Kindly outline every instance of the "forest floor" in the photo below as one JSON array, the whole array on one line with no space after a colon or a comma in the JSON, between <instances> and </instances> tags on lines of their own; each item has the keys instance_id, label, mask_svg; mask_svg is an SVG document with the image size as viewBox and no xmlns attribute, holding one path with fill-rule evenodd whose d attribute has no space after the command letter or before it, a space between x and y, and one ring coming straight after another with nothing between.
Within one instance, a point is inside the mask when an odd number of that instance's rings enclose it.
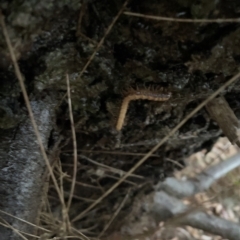
<instances>
[{"instance_id":1,"label":"forest floor","mask_svg":"<svg viewBox=\"0 0 240 240\"><path fill-rule=\"evenodd\" d=\"M21 72L25 79L30 97L39 92L45 94L56 93L58 135L64 135L65 147L60 146L53 158L52 170L60 187L60 194L56 192L51 181L47 183L48 195L44 197L39 222L42 227L41 240L54 239L98 239L120 229L123 219L129 214L133 201L143 189L148 190L157 183L172 175L181 178L191 177L213 164L226 158L236 150L224 139L216 144L212 151L207 153L221 132L204 107L193 116L156 151L137 167L140 159L165 137L202 102L239 72L240 47L239 12L238 2L229 3L214 1L209 4L187 1L147 1L142 0L122 1L84 1L80 8L79 1L58 1L57 5L25 0L21 8L13 0L2 6L11 40L14 46ZM0 127L8 129L17 126L21 115L26 116L19 110L24 106L17 80L10 65L9 51L5 46L5 40L0 38L0 45L4 51L0 55L4 57L0 64L0 86L0 107L6 116L0 123ZM211 188L210 192L197 195L195 201L211 212L227 219L237 221L240 209L237 205L238 185L238 169ZM114 130L121 102L125 97L123 92L131 93L133 87L145 93L155 94L153 90L160 89L161 94L170 92L172 98L161 103L144 98L130 103L124 125L120 134ZM222 92L234 113L240 119L239 102L240 85L237 81ZM185 233L185 239L215 239L197 230L188 227L175 229ZM111 188L123 178L134 167L135 171L116 188L109 192ZM72 128L71 116L75 122L75 138L72 145ZM169 17L163 21L152 19L152 15ZM49 138L49 153L54 142L54 135ZM207 148L185 160L186 156L203 148ZM145 17L135 17L134 13L143 13ZM71 92L66 83L66 77L71 84ZM169 239L180 239L179 233ZM70 117L69 99L73 109ZM68 89L72 96L66 98ZM74 159L74 150L78 151Z\"/></svg>"},{"instance_id":2,"label":"forest floor","mask_svg":"<svg viewBox=\"0 0 240 240\"><path fill-rule=\"evenodd\" d=\"M130 210L124 205L131 205L136 194L128 194L135 189L140 189L143 185L138 188L130 181L123 186L127 189L128 193L124 198L119 198L115 199L115 203L112 209L106 208L106 204L112 205L112 197L106 198L103 202L98 205L97 209L92 211L83 220L75 221L73 229L78 229L78 234L71 236L77 239L122 239L119 234L121 234L115 223ZM193 201L198 208L199 206L207 212L233 222L239 222L240 216L240 208L239 204L240 196L239 186L240 182L240 170L236 169L229 174L215 183L208 191L195 195L193 199L184 199L185 205ZM237 147L232 145L226 138L220 138L208 153L206 149L192 155L185 160L186 166L183 170L173 172L175 177L182 180L193 177L207 168L218 163L237 153ZM160 228L146 239L157 240L225 240L223 238L206 233L201 230L192 228L188 226L184 227L177 227L171 224L165 227L163 222L159 223ZM51 238L50 235L43 234L42 239L61 239L56 231L60 229L64 233L66 228L56 221L56 217L61 215L64 209L57 202L53 188L50 187L49 193L45 200L45 207L42 208L41 219L42 226L51 231ZM69 213L77 212L79 208L79 203L77 204L77 200L83 205L85 201L90 203L94 201L89 198L79 197L82 195L80 190L73 195L74 202L71 206ZM109 171L117 171L110 167L104 166L100 164L95 171L95 175L102 176ZM68 173L61 171L59 166L55 163L54 170L55 174L59 175L63 179L69 179ZM69 190L62 185L63 196L69 195ZM94 187L89 185L89 192L94 196L95 191ZM80 238L78 237L80 232L84 235ZM90 169L87 174L92 175ZM54 238L54 231L57 237ZM78 182L80 185L85 183ZM86 228L87 225L93 226ZM114 227L110 228L112 224Z\"/></svg>"}]
</instances>

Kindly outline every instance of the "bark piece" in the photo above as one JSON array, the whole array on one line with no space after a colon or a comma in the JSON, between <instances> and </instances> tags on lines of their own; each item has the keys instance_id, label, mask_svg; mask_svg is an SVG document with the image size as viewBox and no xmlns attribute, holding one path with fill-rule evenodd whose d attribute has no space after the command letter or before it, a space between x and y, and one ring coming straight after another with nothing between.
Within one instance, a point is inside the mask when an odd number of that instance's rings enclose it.
<instances>
[{"instance_id":1,"label":"bark piece","mask_svg":"<svg viewBox=\"0 0 240 240\"><path fill-rule=\"evenodd\" d=\"M0 208L4 211L24 220L32 223L36 223L38 213L42 195L44 175L46 169L44 160L40 151L35 133L34 133L30 119L28 119L16 128L7 130L1 129L0 134ZM30 102L34 115L36 121L41 135L42 141L47 150L49 138L55 122L54 120L55 112L55 101L49 95L40 99L35 99ZM5 219L9 223L15 228L24 232L33 233L34 231L33 227L7 215L0 213L1 218ZM1 239L16 240L23 239L11 230L0 226Z\"/></svg>"},{"instance_id":2,"label":"bark piece","mask_svg":"<svg viewBox=\"0 0 240 240\"><path fill-rule=\"evenodd\" d=\"M209 102L206 106L206 108L210 115L212 119L216 121L223 132L228 138L232 144L237 144L239 148L240 146L239 133L240 125L238 120L234 113L227 102L224 97L218 97Z\"/></svg>"}]
</instances>

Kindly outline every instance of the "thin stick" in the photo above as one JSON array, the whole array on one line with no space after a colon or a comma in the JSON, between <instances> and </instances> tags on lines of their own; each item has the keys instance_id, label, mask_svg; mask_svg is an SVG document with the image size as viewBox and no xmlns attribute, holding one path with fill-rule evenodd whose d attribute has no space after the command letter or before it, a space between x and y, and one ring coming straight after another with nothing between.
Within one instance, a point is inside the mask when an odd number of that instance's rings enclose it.
<instances>
[{"instance_id":1,"label":"thin stick","mask_svg":"<svg viewBox=\"0 0 240 240\"><path fill-rule=\"evenodd\" d=\"M78 20L77 27L76 36L78 37L80 35L81 31L81 24L84 13L84 11L86 7L86 2L83 2L80 8L80 11Z\"/></svg>"},{"instance_id":2,"label":"thin stick","mask_svg":"<svg viewBox=\"0 0 240 240\"><path fill-rule=\"evenodd\" d=\"M112 217L109 221L105 226L101 233L98 236L99 240L101 237L106 231L112 223L116 217L119 213L121 209L122 209L125 204L127 199L128 199L129 195L130 189L129 189L123 200L115 212Z\"/></svg>"},{"instance_id":3,"label":"thin stick","mask_svg":"<svg viewBox=\"0 0 240 240\"><path fill-rule=\"evenodd\" d=\"M74 161L73 174L71 188L67 205L68 212L71 205L72 199L74 192L76 183L77 169L78 160L77 157L77 145L76 134L74 125L74 121L72 109L71 97L70 84L69 80L69 76L68 74L66 75L67 89L68 101L69 109L69 113L71 125L72 134L73 144L73 149L74 155L73 157Z\"/></svg>"},{"instance_id":4,"label":"thin stick","mask_svg":"<svg viewBox=\"0 0 240 240\"><path fill-rule=\"evenodd\" d=\"M138 13L125 11L123 14L130 16L137 17L145 18L160 21L178 22L189 23L222 23L226 22L233 23L240 22L240 18L231 18L223 19L219 18L215 19L195 19L177 18L165 17L159 16L149 15Z\"/></svg>"},{"instance_id":5,"label":"thin stick","mask_svg":"<svg viewBox=\"0 0 240 240\"><path fill-rule=\"evenodd\" d=\"M69 229L70 224L69 219L67 208L63 208L61 209L62 215L61 229L66 233L70 228ZM64 194L63 181L64 173L62 171L61 161L57 161L59 162L59 165L55 164L55 166L53 167L53 171L56 167L59 174L59 178L61 194L64 199Z\"/></svg>"},{"instance_id":6,"label":"thin stick","mask_svg":"<svg viewBox=\"0 0 240 240\"><path fill-rule=\"evenodd\" d=\"M57 192L61 202L62 206L65 207L65 203L63 197L62 197L60 189L57 183L57 181L54 175L44 147L41 138L33 113L24 83L17 61L9 36L7 30L4 19L4 17L0 11L0 23L2 27L3 34L5 38L10 54L12 62L13 62L15 73L18 79L24 99L29 115L34 131L36 135L39 146L47 167L52 179Z\"/></svg>"},{"instance_id":7,"label":"thin stick","mask_svg":"<svg viewBox=\"0 0 240 240\"><path fill-rule=\"evenodd\" d=\"M73 198L76 199L86 202L94 202L95 200L94 199L90 199L82 197L76 196L78 195L73 195ZM67 195L67 194L68 193L64 194Z\"/></svg>"},{"instance_id":8,"label":"thin stick","mask_svg":"<svg viewBox=\"0 0 240 240\"><path fill-rule=\"evenodd\" d=\"M166 158L166 161L168 161L178 166L183 169L184 167L185 166L181 164L175 160L168 158Z\"/></svg>"},{"instance_id":9,"label":"thin stick","mask_svg":"<svg viewBox=\"0 0 240 240\"><path fill-rule=\"evenodd\" d=\"M85 187L91 188L99 190L100 188L100 187L88 184L77 181L76 180L76 185L84 186ZM68 177L65 177L64 179L69 182L72 182L72 179Z\"/></svg>"},{"instance_id":10,"label":"thin stick","mask_svg":"<svg viewBox=\"0 0 240 240\"><path fill-rule=\"evenodd\" d=\"M25 240L29 240L27 238L22 235L19 231L20 230L18 230L9 224L7 221L0 217L0 220L1 218L3 222L4 220L4 223L0 222L0 225L4 226L4 227L12 229L13 231L14 232L18 235L23 239Z\"/></svg>"},{"instance_id":11,"label":"thin stick","mask_svg":"<svg viewBox=\"0 0 240 240\"><path fill-rule=\"evenodd\" d=\"M240 77L240 72L230 79L217 90L210 96L200 104L190 113L174 128L170 131L168 135L166 136L153 148L141 159L117 182L110 188L98 199L91 205L81 213L75 217L72 221L73 222L74 222L82 218L87 212L93 208L99 203L106 197L116 188L129 176L140 166L161 146L174 134L195 114L201 109L211 100L217 96L220 92L235 81Z\"/></svg>"},{"instance_id":12,"label":"thin stick","mask_svg":"<svg viewBox=\"0 0 240 240\"><path fill-rule=\"evenodd\" d=\"M49 230L44 228L31 223L23 219L17 217L4 211L0 210L0 212L9 216L16 219L29 225L37 228L47 232L51 232Z\"/></svg>"},{"instance_id":13,"label":"thin stick","mask_svg":"<svg viewBox=\"0 0 240 240\"><path fill-rule=\"evenodd\" d=\"M124 174L128 173L124 171L123 170L111 167L101 163L95 161L83 155L79 155L79 157L84 159L94 164L103 168L106 168L107 170L112 172L115 173L119 174L121 176ZM133 174L130 175L133 177L139 178L141 179L145 179L145 177L139 175Z\"/></svg>"},{"instance_id":14,"label":"thin stick","mask_svg":"<svg viewBox=\"0 0 240 240\"><path fill-rule=\"evenodd\" d=\"M112 28L124 10L129 0L126 0L116 16L115 17L111 23L108 27L104 35L96 47L96 48L85 65L79 75L80 78L82 75L86 70L90 64L91 62L94 58L97 52L104 42L104 41L106 37L110 32Z\"/></svg>"},{"instance_id":15,"label":"thin stick","mask_svg":"<svg viewBox=\"0 0 240 240\"><path fill-rule=\"evenodd\" d=\"M140 185L129 180L124 180L124 182L132 185L136 187ZM111 178L117 180L121 179L118 177L113 176L106 174L105 173L103 177L106 177Z\"/></svg>"},{"instance_id":16,"label":"thin stick","mask_svg":"<svg viewBox=\"0 0 240 240\"><path fill-rule=\"evenodd\" d=\"M75 232L79 234L82 238L80 239L85 240L91 240L86 236L82 233L82 232L77 229L73 227L71 227L72 232ZM90 229L91 229L91 228L90 227ZM82 239L83 238L85 239Z\"/></svg>"},{"instance_id":17,"label":"thin stick","mask_svg":"<svg viewBox=\"0 0 240 240\"><path fill-rule=\"evenodd\" d=\"M129 152L113 151L96 150L92 150L78 149L78 152L85 152L94 154L99 153L107 154L120 155L125 155L140 156L145 156L145 153L139 153ZM73 150L63 150L65 151L61 151L61 153L73 152L71 151ZM157 157L159 158L160 156L156 154L154 154L150 157Z\"/></svg>"},{"instance_id":18,"label":"thin stick","mask_svg":"<svg viewBox=\"0 0 240 240\"><path fill-rule=\"evenodd\" d=\"M84 38L90 42L91 42L96 45L98 44L98 42L92 39L80 32L79 31L78 35Z\"/></svg>"}]
</instances>

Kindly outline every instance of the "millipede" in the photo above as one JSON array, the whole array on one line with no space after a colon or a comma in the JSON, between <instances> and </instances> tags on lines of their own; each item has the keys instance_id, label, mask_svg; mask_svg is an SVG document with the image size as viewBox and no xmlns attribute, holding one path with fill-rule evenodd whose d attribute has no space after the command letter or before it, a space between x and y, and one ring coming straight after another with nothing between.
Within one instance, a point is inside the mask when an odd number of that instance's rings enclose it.
<instances>
[{"instance_id":1,"label":"millipede","mask_svg":"<svg viewBox=\"0 0 240 240\"><path fill-rule=\"evenodd\" d=\"M149 86L151 87L141 89L137 87L136 89L132 88L129 89L125 94L125 96L121 104L121 105L116 125L116 130L119 131L122 129L126 115L130 101L140 100L159 101L167 101L172 95L172 93L166 89L162 87L155 87Z\"/></svg>"}]
</instances>

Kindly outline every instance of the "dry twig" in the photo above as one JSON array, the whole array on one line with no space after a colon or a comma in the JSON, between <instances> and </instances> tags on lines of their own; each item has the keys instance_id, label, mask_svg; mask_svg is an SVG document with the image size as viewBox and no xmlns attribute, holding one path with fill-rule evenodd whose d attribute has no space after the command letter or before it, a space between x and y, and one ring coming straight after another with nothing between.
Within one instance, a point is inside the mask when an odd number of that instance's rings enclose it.
<instances>
[{"instance_id":1,"label":"dry twig","mask_svg":"<svg viewBox=\"0 0 240 240\"><path fill-rule=\"evenodd\" d=\"M16 219L27 224L39 229L44 231L47 232L51 232L49 230L42 227L36 225L24 220L24 219L19 218L15 216L4 211L0 210L0 212Z\"/></svg>"},{"instance_id":2,"label":"dry twig","mask_svg":"<svg viewBox=\"0 0 240 240\"><path fill-rule=\"evenodd\" d=\"M81 24L85 9L86 9L86 2L83 1L81 6L80 9L78 21L77 26L76 36L79 36L81 33Z\"/></svg>"},{"instance_id":3,"label":"dry twig","mask_svg":"<svg viewBox=\"0 0 240 240\"><path fill-rule=\"evenodd\" d=\"M121 8L117 14L114 18L110 25L108 27L104 35L96 47L96 48L85 65L79 75L80 78L82 75L86 70L94 58L97 52L100 48L104 42L105 39L107 35L108 35L115 24L116 22L119 18L127 5L129 0L126 0Z\"/></svg>"},{"instance_id":4,"label":"dry twig","mask_svg":"<svg viewBox=\"0 0 240 240\"><path fill-rule=\"evenodd\" d=\"M220 18L214 19L195 19L177 18L165 17L159 16L149 15L138 13L137 13L126 11L122 14L124 14L129 16L138 17L155 20L160 21L176 22L189 23L225 23L223 22L233 23L240 22L240 18L230 18L224 19Z\"/></svg>"},{"instance_id":5,"label":"dry twig","mask_svg":"<svg viewBox=\"0 0 240 240\"><path fill-rule=\"evenodd\" d=\"M29 240L21 234L19 230L11 226L8 222L1 218L0 219L5 223L0 222L0 225L4 226L4 227L12 229L12 230L24 240Z\"/></svg>"},{"instance_id":6,"label":"dry twig","mask_svg":"<svg viewBox=\"0 0 240 240\"><path fill-rule=\"evenodd\" d=\"M123 200L115 212L112 217L102 231L99 235L98 238L100 239L112 223L116 217L119 213L121 209L122 209L129 196L130 189L129 189Z\"/></svg>"},{"instance_id":7,"label":"dry twig","mask_svg":"<svg viewBox=\"0 0 240 240\"><path fill-rule=\"evenodd\" d=\"M101 163L95 161L83 155L78 155L79 157L88 161L96 165L106 169L114 173L116 173L120 175L121 176L127 173L128 172L122 171L124 170L114 168ZM133 174L130 175L130 176L142 179L146 179L144 177L139 175Z\"/></svg>"},{"instance_id":8,"label":"dry twig","mask_svg":"<svg viewBox=\"0 0 240 240\"><path fill-rule=\"evenodd\" d=\"M71 95L69 78L68 74L66 75L67 89L68 101L69 109L69 113L71 125L72 134L73 144L73 158L74 160L73 174L71 188L67 205L67 210L68 212L71 205L72 199L74 192L76 183L77 169L78 160L77 157L77 145L76 134L74 124L73 111L72 113Z\"/></svg>"}]
</instances>

